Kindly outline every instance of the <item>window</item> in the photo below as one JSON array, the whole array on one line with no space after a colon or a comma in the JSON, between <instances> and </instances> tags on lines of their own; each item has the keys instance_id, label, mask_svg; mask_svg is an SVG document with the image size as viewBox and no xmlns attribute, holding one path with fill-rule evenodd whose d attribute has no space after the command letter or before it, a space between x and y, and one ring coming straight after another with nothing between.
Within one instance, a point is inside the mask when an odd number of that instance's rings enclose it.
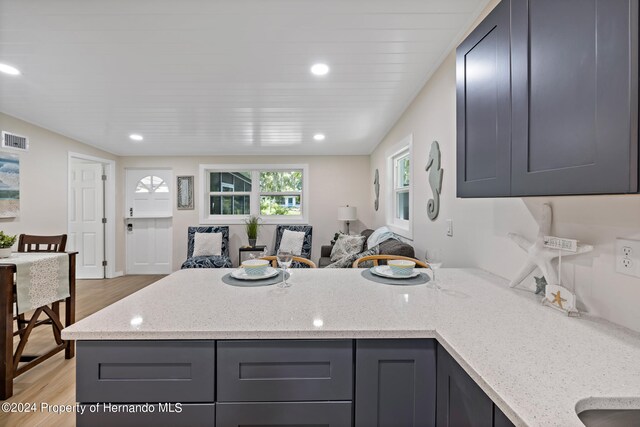
<instances>
[{"instance_id":1,"label":"window","mask_svg":"<svg viewBox=\"0 0 640 427\"><path fill-rule=\"evenodd\" d=\"M410 179L410 161L408 149L405 150L394 158L394 174L395 180L394 184L395 218L397 220L408 221L410 216L409 207Z\"/></svg>"},{"instance_id":2,"label":"window","mask_svg":"<svg viewBox=\"0 0 640 427\"><path fill-rule=\"evenodd\" d=\"M302 188L303 181L302 176L303 174L301 170L292 170L290 171L260 171L260 215L300 216L302 214L301 210Z\"/></svg>"},{"instance_id":3,"label":"window","mask_svg":"<svg viewBox=\"0 0 640 427\"><path fill-rule=\"evenodd\" d=\"M278 223L284 220L291 223L304 223L308 220L305 199L308 194L306 190L307 165L200 165L201 177L205 190L205 201L201 216L201 223L217 223L240 224L250 215L260 216L265 223Z\"/></svg>"},{"instance_id":4,"label":"window","mask_svg":"<svg viewBox=\"0 0 640 427\"><path fill-rule=\"evenodd\" d=\"M135 193L152 193L156 192L161 193L166 193L170 191L167 184L164 180L159 177L155 176L145 176L137 183Z\"/></svg>"},{"instance_id":5,"label":"window","mask_svg":"<svg viewBox=\"0 0 640 427\"><path fill-rule=\"evenodd\" d=\"M209 198L209 215L250 215L250 198L252 186L252 178L250 172L211 172L209 175L209 185L210 189Z\"/></svg>"},{"instance_id":6,"label":"window","mask_svg":"<svg viewBox=\"0 0 640 427\"><path fill-rule=\"evenodd\" d=\"M412 238L412 187L411 183L412 173L411 155L412 149L412 136L410 135L390 150L388 156L387 167L388 175L387 210L387 226L395 233L408 238Z\"/></svg>"}]
</instances>

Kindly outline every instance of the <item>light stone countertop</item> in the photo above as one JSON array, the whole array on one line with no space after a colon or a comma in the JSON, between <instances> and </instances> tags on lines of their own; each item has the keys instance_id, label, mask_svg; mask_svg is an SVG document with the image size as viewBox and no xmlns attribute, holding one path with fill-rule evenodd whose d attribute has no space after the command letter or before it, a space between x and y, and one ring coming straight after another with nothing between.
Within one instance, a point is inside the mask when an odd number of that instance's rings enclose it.
<instances>
[{"instance_id":1,"label":"light stone countertop","mask_svg":"<svg viewBox=\"0 0 640 427\"><path fill-rule=\"evenodd\" d=\"M87 340L174 339L402 338L436 338L510 419L517 425L542 426L582 426L575 412L593 408L640 408L640 335L607 322L587 317L570 318L555 310L539 304L538 297L527 291L509 289L506 280L480 270L470 269L438 269L444 290L438 291L422 286L391 286L365 280L357 269L299 269L294 271L290 280L292 287L283 290L276 287L234 287L222 283L220 278L231 270L191 269L179 271L119 301L63 330L63 339Z\"/></svg>"}]
</instances>

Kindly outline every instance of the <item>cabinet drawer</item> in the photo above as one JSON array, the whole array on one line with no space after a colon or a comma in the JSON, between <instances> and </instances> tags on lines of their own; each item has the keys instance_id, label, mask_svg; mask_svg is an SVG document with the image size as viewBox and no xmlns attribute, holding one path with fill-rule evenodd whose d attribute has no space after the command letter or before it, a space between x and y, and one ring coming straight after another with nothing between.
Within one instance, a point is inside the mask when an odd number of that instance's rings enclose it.
<instances>
[{"instance_id":1,"label":"cabinet drawer","mask_svg":"<svg viewBox=\"0 0 640 427\"><path fill-rule=\"evenodd\" d=\"M215 389L215 343L203 341L78 341L77 346L77 372L76 399L81 402L213 402Z\"/></svg>"},{"instance_id":2,"label":"cabinet drawer","mask_svg":"<svg viewBox=\"0 0 640 427\"><path fill-rule=\"evenodd\" d=\"M123 427L182 427L215 427L215 404L187 404L183 405L169 404L151 404L147 406L148 411L144 412L139 409L128 410L122 406L129 406L135 404L115 404L118 410L106 407L102 404L98 404L98 411L92 412L87 408L83 414L76 414L76 427L110 427L114 426Z\"/></svg>"},{"instance_id":3,"label":"cabinet drawer","mask_svg":"<svg viewBox=\"0 0 640 427\"><path fill-rule=\"evenodd\" d=\"M264 427L289 425L302 427L306 426L341 427L348 427L352 425L351 416L351 402L284 402L280 403L221 403L216 406L216 427L237 427L251 425Z\"/></svg>"},{"instance_id":4,"label":"cabinet drawer","mask_svg":"<svg viewBox=\"0 0 640 427\"><path fill-rule=\"evenodd\" d=\"M218 401L223 402L254 401L300 401L323 400L352 400L353 344L352 340L281 340L263 341L219 341L217 345Z\"/></svg>"}]
</instances>

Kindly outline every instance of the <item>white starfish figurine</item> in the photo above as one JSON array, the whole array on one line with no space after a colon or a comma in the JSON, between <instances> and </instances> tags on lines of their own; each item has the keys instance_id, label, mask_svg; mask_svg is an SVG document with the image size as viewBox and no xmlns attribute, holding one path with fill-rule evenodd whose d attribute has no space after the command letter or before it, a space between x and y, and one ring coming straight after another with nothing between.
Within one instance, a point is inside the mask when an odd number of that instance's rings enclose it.
<instances>
[{"instance_id":1,"label":"white starfish figurine","mask_svg":"<svg viewBox=\"0 0 640 427\"><path fill-rule=\"evenodd\" d=\"M517 286L533 272L537 266L549 284L555 285L559 284L558 274L552 263L553 260L559 256L558 250L544 247L544 236L549 236L551 231L552 213L551 206L545 203L542 207L542 215L539 221L539 230L535 242L531 242L519 234L509 232L508 236L520 247L527 252L528 256L525 264L510 283L511 288ZM578 245L577 252L573 253L564 252L563 256L577 255L589 252L593 250L593 246L589 245Z\"/></svg>"}]
</instances>

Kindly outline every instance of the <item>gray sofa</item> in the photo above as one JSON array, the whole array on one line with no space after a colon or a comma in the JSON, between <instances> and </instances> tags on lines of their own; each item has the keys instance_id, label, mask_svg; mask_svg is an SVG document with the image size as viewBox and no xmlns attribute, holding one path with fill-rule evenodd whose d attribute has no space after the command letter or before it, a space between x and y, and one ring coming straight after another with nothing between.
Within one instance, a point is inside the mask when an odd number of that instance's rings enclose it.
<instances>
[{"instance_id":1,"label":"gray sofa","mask_svg":"<svg viewBox=\"0 0 640 427\"><path fill-rule=\"evenodd\" d=\"M381 255L400 255L415 258L415 252L412 246L399 240L394 239L390 239L383 242L379 245ZM332 263L330 258L333 245L323 245L321 248L321 256L318 265L321 268L326 266ZM367 238L372 234L374 230L366 229L361 234ZM365 241L365 246L363 251L368 249Z\"/></svg>"}]
</instances>

